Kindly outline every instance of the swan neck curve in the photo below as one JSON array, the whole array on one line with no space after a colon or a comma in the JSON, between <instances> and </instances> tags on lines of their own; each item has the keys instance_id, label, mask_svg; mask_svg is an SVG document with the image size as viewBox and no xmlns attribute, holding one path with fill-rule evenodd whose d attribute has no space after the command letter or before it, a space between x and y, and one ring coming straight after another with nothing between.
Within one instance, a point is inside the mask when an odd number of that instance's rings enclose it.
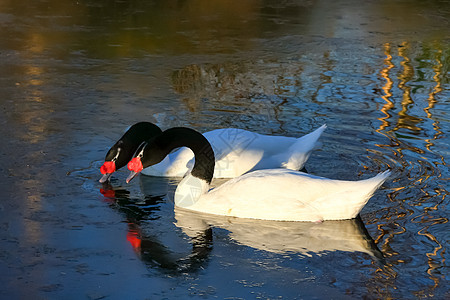
<instances>
[{"instance_id":1,"label":"swan neck curve","mask_svg":"<svg viewBox=\"0 0 450 300\"><path fill-rule=\"evenodd\" d=\"M176 127L167 130L148 143L145 147L142 162L144 168L159 163L173 150L182 147L188 147L193 151L195 159L194 166L190 174L195 177L203 180L209 184L213 178L215 162L214 152L211 145L203 135L195 130L183 127Z\"/></svg>"}]
</instances>

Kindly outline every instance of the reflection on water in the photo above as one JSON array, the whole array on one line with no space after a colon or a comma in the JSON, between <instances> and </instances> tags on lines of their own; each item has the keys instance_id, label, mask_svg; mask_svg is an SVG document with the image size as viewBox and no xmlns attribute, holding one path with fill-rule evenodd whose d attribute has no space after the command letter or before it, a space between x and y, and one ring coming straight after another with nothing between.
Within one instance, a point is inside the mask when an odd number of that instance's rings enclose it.
<instances>
[{"instance_id":1,"label":"reflection on water","mask_svg":"<svg viewBox=\"0 0 450 300\"><path fill-rule=\"evenodd\" d=\"M284 222L231 218L223 218L219 216L208 215L204 215L177 208L175 212L176 225L182 229L184 233L191 237L199 236L198 234L211 226L223 228L230 232L230 237L238 243L257 249L278 253L294 253L309 256L312 254L320 255L332 251L364 252L369 254L374 257L381 258L383 257L382 253L377 249L360 218L342 221L332 221L320 223L300 222Z\"/></svg>"},{"instance_id":2,"label":"reflection on water","mask_svg":"<svg viewBox=\"0 0 450 300\"><path fill-rule=\"evenodd\" d=\"M210 228L206 228L200 231L188 240L180 236L173 227L170 221L170 213L164 216L160 211L164 209L164 193L160 196L156 196L146 195L144 199L130 199L130 194L127 190L121 189L114 189L111 185L105 184L100 192L105 196L105 201L114 209L124 215L128 230L126 237L138 257L150 267L153 268L158 267L164 272L175 275L187 272L197 272L207 263L208 255L212 248L212 232ZM168 181L163 178L154 178L153 182L147 182L146 189L150 189L153 194L159 187L163 189L167 187Z\"/></svg>"},{"instance_id":3,"label":"reflection on water","mask_svg":"<svg viewBox=\"0 0 450 300\"><path fill-rule=\"evenodd\" d=\"M115 189L106 183L100 191L112 208L117 210L124 215L128 227L127 240L132 246L138 257L151 267L160 267L162 271L174 274L181 274L186 271L193 272L205 267L214 245L213 238L213 228L225 229L229 233L229 237L236 243L256 249L281 254L290 254L303 256L322 255L335 251L367 253L376 260L383 261L383 255L377 247L360 218L342 221L329 221L320 223L304 222L287 222L241 219L203 214L175 208L175 223L170 222L172 213L166 210L174 209L172 203L166 204L162 196L152 196L148 194L142 199L131 199L130 194L127 190ZM169 181L163 178L151 178L144 178L141 182L143 190L152 193L168 185ZM168 243L165 245L163 239Z\"/></svg>"},{"instance_id":4,"label":"reflection on water","mask_svg":"<svg viewBox=\"0 0 450 300\"><path fill-rule=\"evenodd\" d=\"M0 124L4 141L0 155L1 189L4 195L0 207L2 218L0 265L7 298L29 298L38 292L41 298L62 298L79 289L80 281L96 293L76 295L97 299L113 294L126 299L130 284L162 289L156 294L141 293L142 298L229 297L294 298L304 291L312 291L304 299L336 294L336 298L406 298L423 297L448 298L449 221L448 216L450 76L449 11L446 1L241 1L92 1L0 1ZM179 125L191 126L204 131L226 127L237 127L267 134L301 136L324 122L328 125L320 150L314 152L306 167L311 174L353 180L390 168L394 175L361 212L367 233L354 221L317 224L274 224L186 215L173 209L171 192L176 184L143 177L140 185L121 186L121 171L99 199L112 201L106 204L98 200L98 165L107 150L128 125L141 120L157 121L164 128ZM107 276L98 270L106 256L112 269ZM131 261L137 256L145 263L145 275ZM102 241L116 256L96 250ZM256 223L261 230L252 235ZM382 252L383 264L376 258Z\"/></svg>"},{"instance_id":5,"label":"reflection on water","mask_svg":"<svg viewBox=\"0 0 450 300\"><path fill-rule=\"evenodd\" d=\"M403 165L403 175L411 181L395 188L388 196L392 202L401 201L405 203L396 208L392 207L389 215L395 216L396 222L384 222L380 219L377 226L381 234L375 240L385 249L390 249L386 254L393 257L386 267L388 272L382 275L384 280L398 276L395 266L399 264L407 264L412 262L404 259L401 254L390 247L390 241L395 239L395 235L408 234L408 227L416 228L416 234L425 239L420 239L430 247L429 252L424 253L428 267L426 271L432 283L420 290L413 292L417 296L423 296L432 292L446 276L441 270L445 265L445 236L439 237L442 231L436 231L435 225L448 223L448 218L443 215L434 217L434 212L441 211L448 193L446 189L449 176L444 152L439 151L440 146L435 147L443 133L440 127L438 119L433 114L433 109L438 102L436 98L442 90L441 85L445 78L441 76L442 68L442 50L440 45L433 44L431 49L425 47L417 59L422 66L416 70L412 64L411 55L411 45L405 42L398 46L398 57L402 59L400 65L403 69L396 75L390 75L389 71L396 66L392 63L391 44L385 44L385 66L381 73L386 82L383 88L384 94L383 99L386 103L381 110L387 116L379 119L384 121L377 131L384 134L390 138L392 144L379 146L390 150L395 157L396 163ZM424 72L432 72L432 80L428 84L428 99L419 94L418 90L424 88ZM395 103L390 99L394 94L393 82L398 82L398 87L401 91L402 95L399 105L400 109L396 109ZM412 226L404 221L419 223L419 227ZM395 225L390 231L385 228ZM411 139L419 140L420 144L415 142ZM418 192L411 195L412 190ZM425 65L430 63L432 67ZM429 231L435 231L436 235ZM393 133L397 138L392 137ZM390 216L385 219L390 220Z\"/></svg>"}]
</instances>

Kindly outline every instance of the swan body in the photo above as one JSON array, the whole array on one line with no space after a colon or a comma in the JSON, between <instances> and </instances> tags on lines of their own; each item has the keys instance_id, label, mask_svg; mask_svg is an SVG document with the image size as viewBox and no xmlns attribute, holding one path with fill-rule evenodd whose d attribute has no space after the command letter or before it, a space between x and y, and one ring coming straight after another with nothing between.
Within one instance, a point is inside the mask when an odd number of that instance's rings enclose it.
<instances>
[{"instance_id":1,"label":"swan body","mask_svg":"<svg viewBox=\"0 0 450 300\"><path fill-rule=\"evenodd\" d=\"M214 178L233 178L254 170L274 168L285 168L293 170L298 170L302 169L315 146L320 136L327 127L324 125L308 134L299 138L263 135L245 130L233 128L219 129L203 133L204 136L211 145L214 151L216 162L214 170ZM145 168L141 174L152 176L184 177L193 167L194 153L187 146L182 148L168 155L161 163Z\"/></svg>"},{"instance_id":2,"label":"swan body","mask_svg":"<svg viewBox=\"0 0 450 300\"><path fill-rule=\"evenodd\" d=\"M185 146L189 147L195 154L195 163L190 173L181 180L175 192L175 205L184 209L211 214L244 218L290 221L317 221L350 219L355 218L379 186L386 180L391 173L387 171L372 178L358 181L346 181L329 179L287 169L271 169L254 171L235 178L212 190L208 190L213 176L215 163L213 149L205 137L191 129L179 127L167 130L151 141L139 148L136 155L127 166L132 172L128 178L127 183L144 168L158 163L175 148Z\"/></svg>"},{"instance_id":3,"label":"swan body","mask_svg":"<svg viewBox=\"0 0 450 300\"><path fill-rule=\"evenodd\" d=\"M230 180L220 186L208 191L204 180L188 175L179 184L175 192L175 205L182 208L205 213L226 216L257 219L287 221L310 221L339 220L355 218L359 213L378 187L386 180L390 173L388 172L381 173L370 179L354 181L335 180L286 169L269 169L255 171Z\"/></svg>"}]
</instances>

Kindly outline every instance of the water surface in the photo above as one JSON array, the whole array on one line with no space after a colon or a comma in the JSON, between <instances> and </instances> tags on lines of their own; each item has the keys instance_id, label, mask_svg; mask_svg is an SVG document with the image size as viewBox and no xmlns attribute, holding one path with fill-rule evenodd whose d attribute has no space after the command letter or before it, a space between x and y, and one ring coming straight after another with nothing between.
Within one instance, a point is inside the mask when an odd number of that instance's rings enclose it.
<instances>
[{"instance_id":1,"label":"water surface","mask_svg":"<svg viewBox=\"0 0 450 300\"><path fill-rule=\"evenodd\" d=\"M0 118L3 141L0 154L1 188L0 296L4 298L143 299L183 298L274 299L448 298L449 266L448 182L449 132L450 4L445 1L281 1L214 1L32 1L1 1L0 6ZM360 219L340 222L294 223L236 220L174 211L172 198L178 180L143 177L128 185L123 182L128 172L118 172L109 186L98 184L99 170L107 150L130 124L144 120L156 122L163 128L187 126L203 131L227 127L236 127L273 135L301 136L325 123L329 126L321 139L322 147L313 153L306 166L310 173L337 179L360 180L390 168L394 173L363 209Z\"/></svg>"}]
</instances>

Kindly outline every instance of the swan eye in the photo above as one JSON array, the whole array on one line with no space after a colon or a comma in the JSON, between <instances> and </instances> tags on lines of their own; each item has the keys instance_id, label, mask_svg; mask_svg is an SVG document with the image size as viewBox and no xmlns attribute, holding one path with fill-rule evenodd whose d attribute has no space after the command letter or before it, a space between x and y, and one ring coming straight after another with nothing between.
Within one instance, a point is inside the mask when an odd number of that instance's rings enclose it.
<instances>
[{"instance_id":1,"label":"swan eye","mask_svg":"<svg viewBox=\"0 0 450 300\"><path fill-rule=\"evenodd\" d=\"M100 170L102 174L110 174L114 172L115 172L116 168L115 163L114 161L105 161L103 165L101 166Z\"/></svg>"},{"instance_id":2,"label":"swan eye","mask_svg":"<svg viewBox=\"0 0 450 300\"><path fill-rule=\"evenodd\" d=\"M143 170L143 166L140 157L135 157L127 165L129 170L137 173Z\"/></svg>"}]
</instances>

